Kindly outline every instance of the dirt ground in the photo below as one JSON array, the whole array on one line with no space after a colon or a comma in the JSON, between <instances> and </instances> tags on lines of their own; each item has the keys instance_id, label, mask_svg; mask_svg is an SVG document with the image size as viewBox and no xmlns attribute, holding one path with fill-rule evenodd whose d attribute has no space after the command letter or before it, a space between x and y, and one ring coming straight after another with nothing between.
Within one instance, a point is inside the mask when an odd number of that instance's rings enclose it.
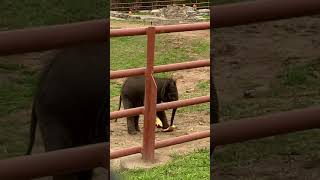
<instances>
[{"instance_id":1,"label":"dirt ground","mask_svg":"<svg viewBox=\"0 0 320 180\"><path fill-rule=\"evenodd\" d=\"M320 18L316 16L312 17L305 17L251 25L219 29L215 32L213 41L214 47L215 78L220 99L224 104L231 103L244 99L244 93L249 90L254 90L254 97L263 98L265 92L270 91L272 87L272 83L276 83L277 76L290 64L303 64L312 61L319 61L320 29ZM226 170L220 167L218 163L215 165L213 179L234 180L245 179L280 180L317 180L320 176L320 160L308 161L301 155L287 157L286 155L275 158L267 158L263 161L250 163L242 167L234 167ZM223 116L222 121L230 119L229 117ZM264 103L268 103L267 96ZM216 150L223 151L223 147ZM290 102L290 96L287 101ZM317 92L318 96L320 91Z\"/></svg>"},{"instance_id":2,"label":"dirt ground","mask_svg":"<svg viewBox=\"0 0 320 180\"><path fill-rule=\"evenodd\" d=\"M181 114L178 109L176 114L175 123L177 128L172 132L160 132L160 129L156 129L156 141L163 140L170 138L188 134L195 132L207 130L209 129L209 125L210 117L209 113L203 113ZM141 133L134 135L129 135L127 132L126 118L120 118L117 122L111 121L110 126L111 152L120 149L135 146L141 146L143 139L142 140L143 120L143 116L140 116L140 125ZM177 71L173 73L173 77L177 80L177 84L179 93L192 93L195 89L196 84L201 80L210 80L210 67L205 67L201 68ZM161 155L161 157L156 164L157 165L164 163L170 160L170 155L177 153L180 154L194 151L195 149L208 148L210 139L208 138L199 140L156 150L156 155ZM186 38L205 38L209 40L210 36L209 30L204 31L187 32L179 33L174 33L175 36L180 36ZM134 24L130 24L123 22L113 21L115 22L111 22L111 27L123 28L144 27L148 25ZM126 168L120 163L128 158L119 158L111 161L111 165L113 169ZM167 111L167 117L169 118L171 114L171 110ZM117 82L121 82L125 79L121 79ZM117 100L119 97L115 97Z\"/></svg>"}]
</instances>

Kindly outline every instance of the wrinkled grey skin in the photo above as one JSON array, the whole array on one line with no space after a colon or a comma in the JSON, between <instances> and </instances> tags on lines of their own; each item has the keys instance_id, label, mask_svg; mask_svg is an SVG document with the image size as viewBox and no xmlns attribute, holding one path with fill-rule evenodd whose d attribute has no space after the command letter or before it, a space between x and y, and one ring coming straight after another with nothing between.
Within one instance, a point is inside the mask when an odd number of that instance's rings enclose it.
<instances>
[{"instance_id":1,"label":"wrinkled grey skin","mask_svg":"<svg viewBox=\"0 0 320 180\"><path fill-rule=\"evenodd\" d=\"M121 92L119 106L119 111L121 106L121 100L123 100L124 109L139 107L144 105L145 85L145 76L138 76L136 77L129 77L124 83L122 87ZM174 101L178 100L178 92L176 84L176 81L171 78L155 78L157 86L157 103ZM136 134L140 131L139 126L139 116L135 116L133 117L128 117L127 122L128 134ZM164 111L160 111L156 114L162 122L163 126L162 128L165 129L169 127L166 115ZM173 122L176 110L177 109L173 109L171 117L171 126Z\"/></svg>"},{"instance_id":2,"label":"wrinkled grey skin","mask_svg":"<svg viewBox=\"0 0 320 180\"><path fill-rule=\"evenodd\" d=\"M27 154L31 153L34 142L37 122L38 123L46 151L51 151L102 142L106 142L109 138L107 137L109 130L106 122L107 122L109 103L107 103L107 66L108 48L107 43L101 43L97 44L87 44L61 50L52 58L42 73L37 91L35 95L32 110L32 117L30 131L30 142ZM92 180L93 169L77 173L52 177L55 180Z\"/></svg>"}]
</instances>

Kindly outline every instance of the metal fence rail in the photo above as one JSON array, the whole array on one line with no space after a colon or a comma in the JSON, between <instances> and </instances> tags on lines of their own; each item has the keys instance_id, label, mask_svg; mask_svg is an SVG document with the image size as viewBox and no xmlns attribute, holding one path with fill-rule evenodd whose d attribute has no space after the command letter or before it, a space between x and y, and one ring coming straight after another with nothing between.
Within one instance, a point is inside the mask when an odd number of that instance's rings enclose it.
<instances>
[{"instance_id":1,"label":"metal fence rail","mask_svg":"<svg viewBox=\"0 0 320 180\"><path fill-rule=\"evenodd\" d=\"M210 29L210 23L206 22L201 22L203 23L186 24L170 25L156 26L156 34L166 33L183 32L188 31L205 30ZM110 35L111 37L130 36L142 35L146 35L147 31L147 28L128 28L124 29L113 29L110 31Z\"/></svg>"},{"instance_id":2,"label":"metal fence rail","mask_svg":"<svg viewBox=\"0 0 320 180\"><path fill-rule=\"evenodd\" d=\"M212 125L213 131L211 137L213 137L213 141L215 146L223 145L241 142L248 140L260 138L288 133L293 132L311 129L320 128L320 107L314 107L308 108L295 110L284 112L263 116L230 121L216 124Z\"/></svg>"},{"instance_id":3,"label":"metal fence rail","mask_svg":"<svg viewBox=\"0 0 320 180\"><path fill-rule=\"evenodd\" d=\"M60 150L26 156L22 156L3 160L0 160L0 180L22 180L47 176L52 175L58 175L66 173L75 172L82 170L85 170L98 167L108 167L110 162L107 162L109 149L109 143L101 143L97 144Z\"/></svg>"},{"instance_id":4,"label":"metal fence rail","mask_svg":"<svg viewBox=\"0 0 320 180\"><path fill-rule=\"evenodd\" d=\"M161 111L171 109L173 108L184 107L203 103L210 102L210 97L208 96L201 96L203 97L199 97L182 100L169 102L158 104L156 106L156 111ZM113 119L125 117L139 115L144 113L144 107L136 107L138 108L134 108L116 111L110 113L110 119Z\"/></svg>"},{"instance_id":5,"label":"metal fence rail","mask_svg":"<svg viewBox=\"0 0 320 180\"><path fill-rule=\"evenodd\" d=\"M23 53L46 50L76 45L80 43L99 42L104 42L108 40L109 28L109 21L104 19L100 20L94 20L68 24L47 26L43 27L31 28L15 30L5 31L0 31L0 55L6 55Z\"/></svg>"},{"instance_id":6,"label":"metal fence rail","mask_svg":"<svg viewBox=\"0 0 320 180\"><path fill-rule=\"evenodd\" d=\"M181 136L168 139L159 141L158 140L155 144L155 149L157 149L170 146L179 144L183 143L200 139L210 137L210 130L206 130L206 131L192 133L187 135L183 135ZM110 159L114 159L117 158L134 154L140 153L142 149L142 147L138 146L135 147L127 148L126 149L116 150L110 153Z\"/></svg>"},{"instance_id":7,"label":"metal fence rail","mask_svg":"<svg viewBox=\"0 0 320 180\"><path fill-rule=\"evenodd\" d=\"M170 64L164 65L154 66L154 73L166 72L180 70L185 69L189 69L202 67L209 66L210 64L210 60L198 60L196 61L191 61L187 62ZM120 70L115 71L111 71L110 75L110 79L114 79L119 78L134 76L143 75L145 72L146 68L136 68L132 69Z\"/></svg>"},{"instance_id":8,"label":"metal fence rail","mask_svg":"<svg viewBox=\"0 0 320 180\"><path fill-rule=\"evenodd\" d=\"M275 20L286 19L296 17L315 15L320 13L320 0L255 0L257 1L252 1L237 3L215 6L211 6L211 11L213 18L211 19L213 24L214 28L226 27L230 26L243 25L253 23Z\"/></svg>"}]
</instances>

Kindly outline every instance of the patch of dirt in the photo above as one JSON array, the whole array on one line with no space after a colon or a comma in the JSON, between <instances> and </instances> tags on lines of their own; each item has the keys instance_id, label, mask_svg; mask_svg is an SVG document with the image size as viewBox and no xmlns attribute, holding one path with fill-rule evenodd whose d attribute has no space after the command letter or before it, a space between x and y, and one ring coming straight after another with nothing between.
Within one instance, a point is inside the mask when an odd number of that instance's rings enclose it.
<instances>
[{"instance_id":1,"label":"patch of dirt","mask_svg":"<svg viewBox=\"0 0 320 180\"><path fill-rule=\"evenodd\" d=\"M209 81L210 79L210 67L203 67L199 68L185 70L175 71L173 74L173 79L174 77L177 81L178 91L180 93L189 93L194 91L197 84L198 83L201 81Z\"/></svg>"},{"instance_id":2,"label":"patch of dirt","mask_svg":"<svg viewBox=\"0 0 320 180\"><path fill-rule=\"evenodd\" d=\"M199 30L197 31L193 31L181 32L173 33L171 34L175 35L188 38L193 39L205 39L210 40L210 30Z\"/></svg>"},{"instance_id":3,"label":"patch of dirt","mask_svg":"<svg viewBox=\"0 0 320 180\"><path fill-rule=\"evenodd\" d=\"M270 92L276 83L279 83L277 76L284 73L284 69L291 64L298 64L309 63L320 57L319 44L320 46L320 24L319 17L315 16L276 21L258 24L228 28L217 29L215 32L213 45L214 55L213 59L214 67L214 75L220 101L224 104L231 104L239 100L245 100L244 94L250 90L255 90L256 94L253 98L259 97L259 102L262 98L268 104L268 97L263 97L263 92ZM307 169L302 166L307 161L302 157L289 161L283 156L271 159L265 159L260 162L256 162L240 167L234 167L226 170L216 163L213 173L215 179L231 180L236 179L261 179L265 180L288 179L306 179L314 180L319 179L319 164L313 164L314 168ZM291 97L287 97L289 102ZM223 147L219 150L224 151Z\"/></svg>"}]
</instances>

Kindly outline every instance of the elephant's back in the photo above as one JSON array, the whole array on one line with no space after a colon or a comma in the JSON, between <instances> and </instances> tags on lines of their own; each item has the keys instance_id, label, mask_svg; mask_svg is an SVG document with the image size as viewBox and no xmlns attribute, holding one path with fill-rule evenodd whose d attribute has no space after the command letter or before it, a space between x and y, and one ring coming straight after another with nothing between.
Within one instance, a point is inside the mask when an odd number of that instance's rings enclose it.
<instances>
[{"instance_id":1,"label":"elephant's back","mask_svg":"<svg viewBox=\"0 0 320 180\"><path fill-rule=\"evenodd\" d=\"M123 85L122 91L122 95L132 96L143 95L144 95L145 89L145 80L144 76L138 76L134 77L131 77L127 78Z\"/></svg>"}]
</instances>

